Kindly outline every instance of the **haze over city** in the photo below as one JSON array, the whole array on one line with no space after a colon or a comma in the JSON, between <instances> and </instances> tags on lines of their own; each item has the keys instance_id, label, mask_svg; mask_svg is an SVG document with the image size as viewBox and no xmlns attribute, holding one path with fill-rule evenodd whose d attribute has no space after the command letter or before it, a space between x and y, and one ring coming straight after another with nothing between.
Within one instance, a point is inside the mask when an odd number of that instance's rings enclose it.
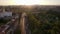
<instances>
[{"instance_id":1,"label":"haze over city","mask_svg":"<svg viewBox=\"0 0 60 34\"><path fill-rule=\"evenodd\" d=\"M0 5L60 5L60 0L0 0Z\"/></svg>"}]
</instances>

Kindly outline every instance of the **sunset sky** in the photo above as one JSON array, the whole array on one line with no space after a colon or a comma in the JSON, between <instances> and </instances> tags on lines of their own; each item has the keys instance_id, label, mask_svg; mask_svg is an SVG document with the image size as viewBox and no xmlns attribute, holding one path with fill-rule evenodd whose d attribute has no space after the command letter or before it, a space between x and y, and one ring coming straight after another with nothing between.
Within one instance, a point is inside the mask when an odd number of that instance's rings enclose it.
<instances>
[{"instance_id":1,"label":"sunset sky","mask_svg":"<svg viewBox=\"0 0 60 34\"><path fill-rule=\"evenodd\" d=\"M0 5L60 5L60 0L0 0Z\"/></svg>"}]
</instances>

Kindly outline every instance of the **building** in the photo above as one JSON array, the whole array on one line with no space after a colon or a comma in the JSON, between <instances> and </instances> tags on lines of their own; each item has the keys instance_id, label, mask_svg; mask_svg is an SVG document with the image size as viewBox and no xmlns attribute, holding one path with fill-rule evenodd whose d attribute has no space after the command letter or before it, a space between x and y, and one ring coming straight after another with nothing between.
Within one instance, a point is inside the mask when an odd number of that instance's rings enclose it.
<instances>
[{"instance_id":1,"label":"building","mask_svg":"<svg viewBox=\"0 0 60 34\"><path fill-rule=\"evenodd\" d=\"M3 17L8 16L6 17L11 16L12 16L12 12L1 12L0 15L0 17Z\"/></svg>"}]
</instances>

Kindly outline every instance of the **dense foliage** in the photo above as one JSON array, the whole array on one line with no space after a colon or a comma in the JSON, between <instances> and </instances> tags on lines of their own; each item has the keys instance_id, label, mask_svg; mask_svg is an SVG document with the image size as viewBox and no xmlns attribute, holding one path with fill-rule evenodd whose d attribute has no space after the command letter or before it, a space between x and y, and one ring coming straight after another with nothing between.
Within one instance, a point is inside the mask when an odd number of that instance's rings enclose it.
<instances>
[{"instance_id":1,"label":"dense foliage","mask_svg":"<svg viewBox=\"0 0 60 34\"><path fill-rule=\"evenodd\" d=\"M5 24L11 20L12 19L0 18L0 25Z\"/></svg>"},{"instance_id":2,"label":"dense foliage","mask_svg":"<svg viewBox=\"0 0 60 34\"><path fill-rule=\"evenodd\" d=\"M33 14L31 13L27 16L29 16L29 29L31 30L31 34L60 34L60 18L58 14L56 12L55 15L53 11L53 13L51 12L45 11L47 12L42 12L41 14L41 12L37 14Z\"/></svg>"}]
</instances>

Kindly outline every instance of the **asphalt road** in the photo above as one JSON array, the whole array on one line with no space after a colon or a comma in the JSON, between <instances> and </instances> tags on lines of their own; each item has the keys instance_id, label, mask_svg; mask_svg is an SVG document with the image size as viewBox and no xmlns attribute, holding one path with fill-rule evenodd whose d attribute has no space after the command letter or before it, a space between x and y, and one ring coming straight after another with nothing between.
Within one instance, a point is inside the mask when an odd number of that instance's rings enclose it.
<instances>
[{"instance_id":1,"label":"asphalt road","mask_svg":"<svg viewBox=\"0 0 60 34\"><path fill-rule=\"evenodd\" d=\"M21 34L31 34L31 33L28 27L29 26L28 22L28 18L26 13L22 13L20 22Z\"/></svg>"},{"instance_id":2,"label":"asphalt road","mask_svg":"<svg viewBox=\"0 0 60 34\"><path fill-rule=\"evenodd\" d=\"M0 33L6 33L11 34L8 32L13 31L18 27L16 26L18 26L18 22L17 18L15 19L11 19L11 21L10 21L6 24L1 26L0 29ZM13 33L14 33L15 32L13 32Z\"/></svg>"},{"instance_id":3,"label":"asphalt road","mask_svg":"<svg viewBox=\"0 0 60 34\"><path fill-rule=\"evenodd\" d=\"M27 14L23 13L21 16L20 25L21 30L21 34L26 34L25 25L25 15Z\"/></svg>"}]
</instances>

